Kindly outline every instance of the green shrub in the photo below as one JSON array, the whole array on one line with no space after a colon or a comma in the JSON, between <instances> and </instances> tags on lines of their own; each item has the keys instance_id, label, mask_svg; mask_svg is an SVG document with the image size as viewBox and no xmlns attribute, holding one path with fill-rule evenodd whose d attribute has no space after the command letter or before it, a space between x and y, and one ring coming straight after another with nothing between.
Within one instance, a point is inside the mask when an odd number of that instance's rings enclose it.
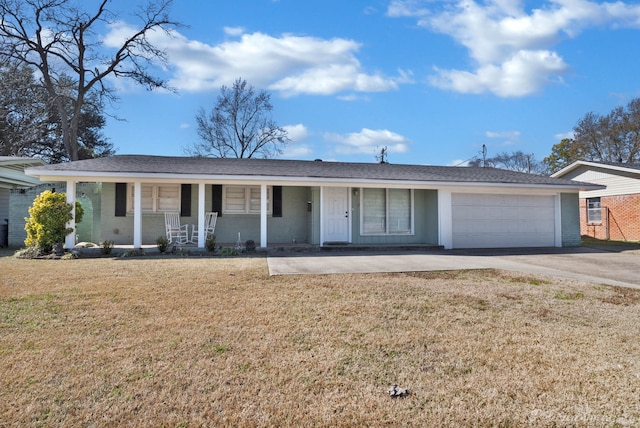
<instances>
[{"instance_id":1,"label":"green shrub","mask_svg":"<svg viewBox=\"0 0 640 428\"><path fill-rule=\"evenodd\" d=\"M237 249L233 248L225 247L226 248L222 248L219 252L218 255L224 257L232 256L236 256L239 255L239 251Z\"/></svg>"},{"instance_id":2,"label":"green shrub","mask_svg":"<svg viewBox=\"0 0 640 428\"><path fill-rule=\"evenodd\" d=\"M48 253L52 250L54 244L63 242L65 238L69 233L73 232L73 228L67 228L66 225L73 217L72 212L72 206L66 202L66 193L56 193L46 190L35 198L33 204L29 209L29 217L25 218L26 223L25 228L27 232L27 237L24 243L30 247L37 247ZM79 202L76 202L76 224L81 221L83 214L83 210Z\"/></svg>"},{"instance_id":3,"label":"green shrub","mask_svg":"<svg viewBox=\"0 0 640 428\"><path fill-rule=\"evenodd\" d=\"M205 249L210 252L215 252L216 244L216 236L214 235L209 235L206 240L205 243Z\"/></svg>"},{"instance_id":4,"label":"green shrub","mask_svg":"<svg viewBox=\"0 0 640 428\"><path fill-rule=\"evenodd\" d=\"M167 237L165 236L159 236L156 240L156 244L158 249L161 253L165 253L168 250L169 246L169 241Z\"/></svg>"},{"instance_id":5,"label":"green shrub","mask_svg":"<svg viewBox=\"0 0 640 428\"><path fill-rule=\"evenodd\" d=\"M129 249L122 253L121 257L124 258L132 257L145 256L146 254L140 249Z\"/></svg>"}]
</instances>

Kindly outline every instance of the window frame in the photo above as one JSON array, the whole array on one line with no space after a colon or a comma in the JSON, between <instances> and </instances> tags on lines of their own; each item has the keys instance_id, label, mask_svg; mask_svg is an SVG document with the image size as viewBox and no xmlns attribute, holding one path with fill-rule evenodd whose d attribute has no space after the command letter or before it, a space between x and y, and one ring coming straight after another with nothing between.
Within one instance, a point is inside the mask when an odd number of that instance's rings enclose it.
<instances>
[{"instance_id":1,"label":"window frame","mask_svg":"<svg viewBox=\"0 0 640 428\"><path fill-rule=\"evenodd\" d=\"M180 212L181 208L181 184L165 183L154 184L150 183L142 183L142 213L160 213L176 211ZM160 188L163 187L171 188L177 195L175 199L175 206L160 208ZM134 203L135 185L132 183L128 183L127 208L127 213L134 213ZM149 200L145 207L145 190L148 194L150 190L150 196L146 197Z\"/></svg>"},{"instance_id":2,"label":"window frame","mask_svg":"<svg viewBox=\"0 0 640 428\"><path fill-rule=\"evenodd\" d=\"M228 215L257 215L261 213L261 186L243 185L223 185L222 190L222 213ZM243 189L244 195L243 209L234 209L228 207L232 205L228 200L227 194L229 190L237 190L239 189ZM267 186L267 214L272 214L273 210L273 195L272 186ZM255 193L257 190L257 198Z\"/></svg>"},{"instance_id":3,"label":"window frame","mask_svg":"<svg viewBox=\"0 0 640 428\"><path fill-rule=\"evenodd\" d=\"M591 198L586 198L586 218L588 224L602 224L602 212L601 197L593 197Z\"/></svg>"},{"instance_id":4,"label":"window frame","mask_svg":"<svg viewBox=\"0 0 640 428\"><path fill-rule=\"evenodd\" d=\"M414 189L408 188L360 188L360 236L411 236L415 234L415 199ZM367 231L365 222L365 218L367 215L365 207L365 194L366 190L384 190L384 206L385 210L384 217L384 231ZM390 225L390 220L391 204L389 196L392 190L402 190L409 191L409 230L405 231L393 231Z\"/></svg>"}]
</instances>

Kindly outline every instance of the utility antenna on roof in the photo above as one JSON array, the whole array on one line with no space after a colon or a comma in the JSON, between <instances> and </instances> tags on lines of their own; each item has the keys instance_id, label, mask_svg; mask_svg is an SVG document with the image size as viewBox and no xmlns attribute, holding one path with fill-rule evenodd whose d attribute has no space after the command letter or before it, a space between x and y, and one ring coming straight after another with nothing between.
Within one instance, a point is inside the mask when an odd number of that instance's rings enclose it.
<instances>
[{"instance_id":1,"label":"utility antenna on roof","mask_svg":"<svg viewBox=\"0 0 640 428\"><path fill-rule=\"evenodd\" d=\"M485 144L483 144L481 153L482 155L482 166L483 168L486 167L486 161L487 149Z\"/></svg>"},{"instance_id":2,"label":"utility antenna on roof","mask_svg":"<svg viewBox=\"0 0 640 428\"><path fill-rule=\"evenodd\" d=\"M376 156L376 161L377 159L379 163L382 164L388 163L387 159L388 151L387 147L385 146L380 150L380 154Z\"/></svg>"}]
</instances>

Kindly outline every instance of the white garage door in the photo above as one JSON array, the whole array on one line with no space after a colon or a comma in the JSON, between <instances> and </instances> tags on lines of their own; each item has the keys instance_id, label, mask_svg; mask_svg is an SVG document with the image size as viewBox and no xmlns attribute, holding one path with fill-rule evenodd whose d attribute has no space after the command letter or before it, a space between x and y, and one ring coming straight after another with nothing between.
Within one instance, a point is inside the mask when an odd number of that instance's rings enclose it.
<instances>
[{"instance_id":1,"label":"white garage door","mask_svg":"<svg viewBox=\"0 0 640 428\"><path fill-rule=\"evenodd\" d=\"M452 194L453 248L495 248L518 247L538 247L555 246L555 232L554 196L504 195L474 194Z\"/></svg>"}]
</instances>

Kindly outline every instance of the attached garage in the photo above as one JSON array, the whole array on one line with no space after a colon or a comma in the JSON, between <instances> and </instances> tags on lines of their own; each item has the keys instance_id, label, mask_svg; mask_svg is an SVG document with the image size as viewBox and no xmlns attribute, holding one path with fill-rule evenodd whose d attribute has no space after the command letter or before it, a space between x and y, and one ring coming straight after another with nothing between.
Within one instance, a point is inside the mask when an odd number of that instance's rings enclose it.
<instances>
[{"instance_id":1,"label":"attached garage","mask_svg":"<svg viewBox=\"0 0 640 428\"><path fill-rule=\"evenodd\" d=\"M453 248L496 248L519 247L555 247L555 207L554 196L541 195L474 194L462 193L452 193L452 239Z\"/></svg>"}]
</instances>

